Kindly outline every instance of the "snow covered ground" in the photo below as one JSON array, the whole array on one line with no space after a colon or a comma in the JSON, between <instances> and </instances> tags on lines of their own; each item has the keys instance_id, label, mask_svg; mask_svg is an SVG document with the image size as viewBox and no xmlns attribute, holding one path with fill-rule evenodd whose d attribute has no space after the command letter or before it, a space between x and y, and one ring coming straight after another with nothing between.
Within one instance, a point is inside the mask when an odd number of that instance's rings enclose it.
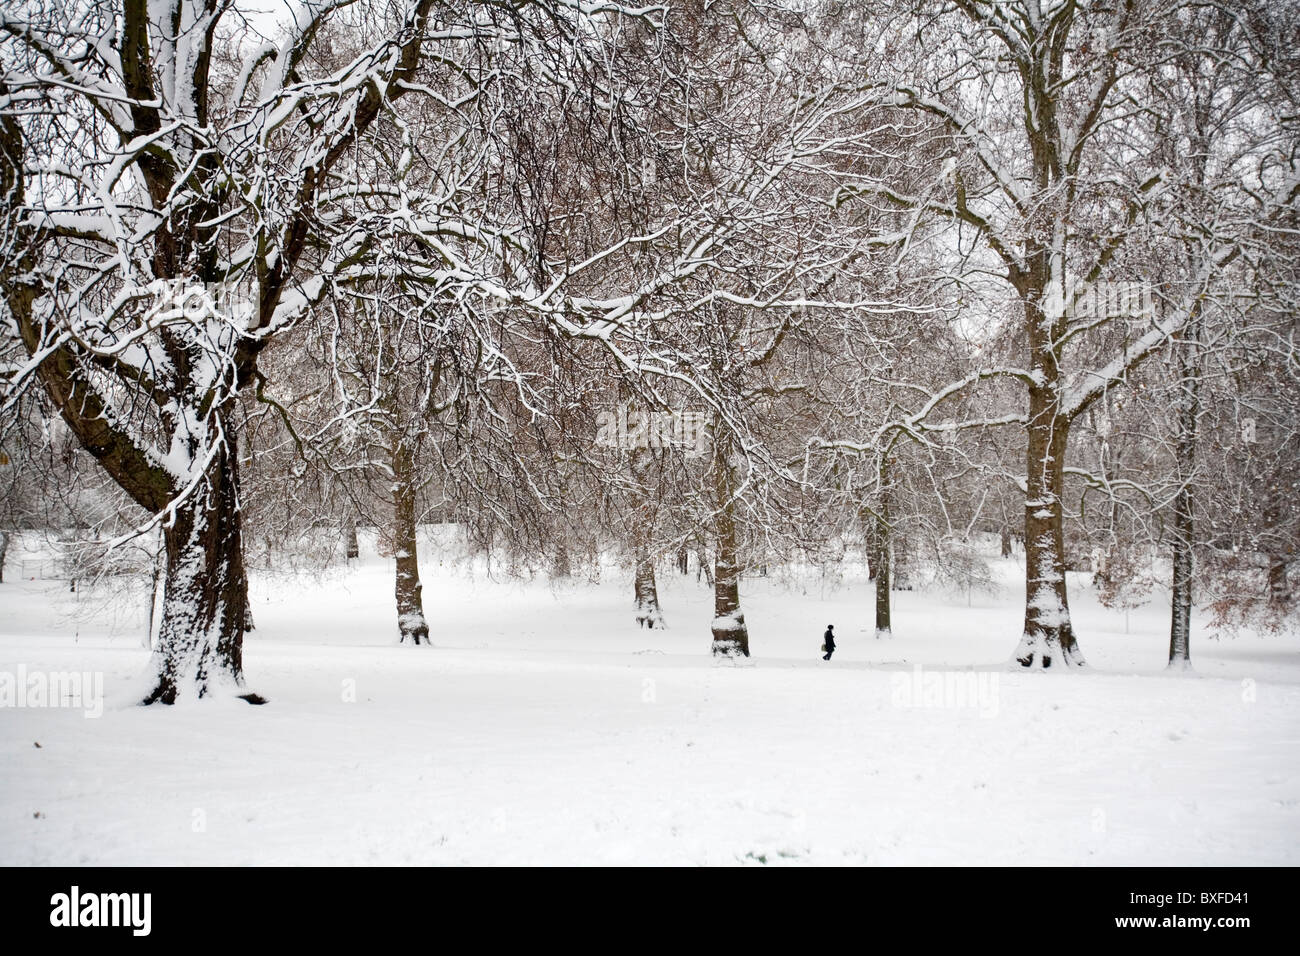
<instances>
[{"instance_id":1,"label":"snow covered ground","mask_svg":"<svg viewBox=\"0 0 1300 956\"><path fill-rule=\"evenodd\" d=\"M0 707L0 864L1300 864L1300 642L1293 638L1193 639L1194 675L1166 676L1167 610L1158 602L1126 615L1099 606L1083 577L1071 582L1075 620L1090 668L1081 674L1027 673L1007 667L1020 624L1017 563L997 562L1000 595L898 592L893 639L877 640L871 630L872 596L866 584L748 578L741 588L754 656L745 666L716 665L708 655L711 592L694 577L659 571L667 631L639 631L633 620L630 575L610 570L599 584L501 581L440 566L432 548L421 558L434 648L395 645L391 562L374 556L321 579L252 577L257 630L245 640L248 686L271 699L265 708L222 700L148 708L136 706L147 661L141 604L70 594L64 582L17 579L21 556L13 552L0 594L0 672L102 671L105 703L97 720L72 707ZM825 624L835 623L840 647L830 664L817 651Z\"/></svg>"}]
</instances>

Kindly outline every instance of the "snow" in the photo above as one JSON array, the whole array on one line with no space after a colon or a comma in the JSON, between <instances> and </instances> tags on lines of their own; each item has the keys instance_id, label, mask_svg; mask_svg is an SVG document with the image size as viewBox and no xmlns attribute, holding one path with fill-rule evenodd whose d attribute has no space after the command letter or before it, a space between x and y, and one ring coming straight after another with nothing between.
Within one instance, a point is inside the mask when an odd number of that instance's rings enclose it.
<instances>
[{"instance_id":1,"label":"snow","mask_svg":"<svg viewBox=\"0 0 1300 956\"><path fill-rule=\"evenodd\" d=\"M1023 565L994 559L1000 595L896 592L892 637L876 639L871 584L849 574L840 588L814 575L790 586L772 577L741 581L753 656L748 667L717 666L709 654L713 591L663 565L658 594L674 626L649 632L636 626L631 572L605 568L600 584L502 581L453 569L445 546L426 539L419 554L434 647L399 645L392 600L393 566L363 540L363 559L313 580L251 574L256 630L245 639L247 688L271 698L262 708L226 698L146 708L133 705L147 687L143 600L113 605L58 581L18 580L22 552L15 548L0 595L0 672L103 673L103 715L88 720L83 707L0 707L0 864L896 864L1295 865L1300 862L1300 646L1294 637L1212 640L1194 617L1191 674L1166 674L1168 611L1163 599L1129 614L1100 607L1084 575L1069 574L1074 623L1091 667L1082 672L1028 672L1007 665L1021 630ZM827 621L839 634L834 661L822 662L818 647Z\"/></svg>"}]
</instances>

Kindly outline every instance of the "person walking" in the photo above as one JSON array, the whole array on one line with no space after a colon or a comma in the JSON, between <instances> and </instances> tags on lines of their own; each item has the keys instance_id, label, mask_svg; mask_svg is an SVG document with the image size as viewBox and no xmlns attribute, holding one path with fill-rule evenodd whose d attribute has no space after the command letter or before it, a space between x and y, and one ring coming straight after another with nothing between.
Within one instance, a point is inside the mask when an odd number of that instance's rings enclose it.
<instances>
[{"instance_id":1,"label":"person walking","mask_svg":"<svg viewBox=\"0 0 1300 956\"><path fill-rule=\"evenodd\" d=\"M828 625L827 629L824 635L823 649L825 652L823 660L829 661L835 649L835 643L833 631L833 625Z\"/></svg>"}]
</instances>

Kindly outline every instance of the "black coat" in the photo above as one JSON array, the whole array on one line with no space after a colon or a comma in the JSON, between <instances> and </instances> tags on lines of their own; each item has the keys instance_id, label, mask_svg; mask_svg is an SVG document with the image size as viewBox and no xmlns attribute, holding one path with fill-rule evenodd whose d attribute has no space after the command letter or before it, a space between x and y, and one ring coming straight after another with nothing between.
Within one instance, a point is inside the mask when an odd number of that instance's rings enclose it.
<instances>
[{"instance_id":1,"label":"black coat","mask_svg":"<svg viewBox=\"0 0 1300 956\"><path fill-rule=\"evenodd\" d=\"M827 653L835 650L835 642L832 630L828 628L824 635L824 642Z\"/></svg>"}]
</instances>

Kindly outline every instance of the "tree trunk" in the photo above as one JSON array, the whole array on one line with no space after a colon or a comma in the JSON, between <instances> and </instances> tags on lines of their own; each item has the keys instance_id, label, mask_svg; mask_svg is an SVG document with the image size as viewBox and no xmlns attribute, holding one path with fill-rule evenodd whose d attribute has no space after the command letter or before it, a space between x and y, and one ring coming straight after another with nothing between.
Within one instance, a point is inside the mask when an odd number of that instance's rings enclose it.
<instances>
[{"instance_id":1,"label":"tree trunk","mask_svg":"<svg viewBox=\"0 0 1300 956\"><path fill-rule=\"evenodd\" d=\"M702 576L707 586L711 588L714 586L714 578L712 568L712 563L709 558L705 549L702 547L696 550L697 568L697 584Z\"/></svg>"},{"instance_id":2,"label":"tree trunk","mask_svg":"<svg viewBox=\"0 0 1300 956\"><path fill-rule=\"evenodd\" d=\"M1030 418L1027 455L1027 493L1025 507L1026 605L1023 634L1015 656L1024 667L1083 666L1085 662L1077 645L1070 617L1067 595L1063 523L1064 460L1068 437L1069 420L1058 411L1057 386L1054 375L1049 375L1047 384L1030 386Z\"/></svg>"},{"instance_id":3,"label":"tree trunk","mask_svg":"<svg viewBox=\"0 0 1300 956\"><path fill-rule=\"evenodd\" d=\"M349 561L359 558L359 545L357 527L355 521L349 525L345 543L345 558Z\"/></svg>"},{"instance_id":4,"label":"tree trunk","mask_svg":"<svg viewBox=\"0 0 1300 956\"><path fill-rule=\"evenodd\" d=\"M398 440L393 455L394 483L394 517L393 540L396 567L395 592L400 644L410 637L415 645L419 645L422 639L429 644L429 631L422 604L422 584L419 575L413 452L404 440Z\"/></svg>"},{"instance_id":5,"label":"tree trunk","mask_svg":"<svg viewBox=\"0 0 1300 956\"><path fill-rule=\"evenodd\" d=\"M877 515L863 506L860 510L859 515L863 530L867 564L868 581L875 582L878 568Z\"/></svg>"},{"instance_id":6,"label":"tree trunk","mask_svg":"<svg viewBox=\"0 0 1300 956\"><path fill-rule=\"evenodd\" d=\"M1011 557L1013 553L1012 546L1012 538L1010 529L1004 526L1001 531L1000 539L1001 555L1002 559Z\"/></svg>"},{"instance_id":7,"label":"tree trunk","mask_svg":"<svg viewBox=\"0 0 1300 956\"><path fill-rule=\"evenodd\" d=\"M1173 551L1172 560L1171 631L1168 667L1172 669L1186 669L1190 667L1190 624L1192 605L1192 586L1194 569L1193 548L1193 502L1190 488L1186 484L1177 492L1174 505Z\"/></svg>"},{"instance_id":8,"label":"tree trunk","mask_svg":"<svg viewBox=\"0 0 1300 956\"><path fill-rule=\"evenodd\" d=\"M739 565L737 551L735 509L735 481L730 460L731 444L717 428L715 432L714 488L717 512L715 517L716 551L714 580L715 616L711 624L713 656L729 658L749 655L748 633L739 599Z\"/></svg>"},{"instance_id":9,"label":"tree trunk","mask_svg":"<svg viewBox=\"0 0 1300 956\"><path fill-rule=\"evenodd\" d=\"M1178 670L1190 669L1190 630L1193 599L1194 555L1194 494L1193 483L1197 445L1199 412L1199 312L1183 336L1184 349L1180 363L1180 389L1175 447L1176 468L1181 482L1174 501L1171 603L1171 630L1168 668Z\"/></svg>"},{"instance_id":10,"label":"tree trunk","mask_svg":"<svg viewBox=\"0 0 1300 956\"><path fill-rule=\"evenodd\" d=\"M4 583L4 567L7 550L9 543L9 533L0 530L0 584Z\"/></svg>"},{"instance_id":11,"label":"tree trunk","mask_svg":"<svg viewBox=\"0 0 1300 956\"><path fill-rule=\"evenodd\" d=\"M1288 575L1288 562L1286 556L1279 554L1269 554L1268 559L1268 601L1271 606L1284 608L1290 604L1291 598Z\"/></svg>"},{"instance_id":12,"label":"tree trunk","mask_svg":"<svg viewBox=\"0 0 1300 956\"><path fill-rule=\"evenodd\" d=\"M224 686L236 690L243 687L242 644L247 597L242 550L242 519L238 498L238 474L234 430L226 422L226 444L208 470L207 483L175 508L175 520L163 530L166 565L162 618L152 660L158 681L143 703L174 704L185 684L193 684L201 698ZM249 703L265 703L257 694L240 694Z\"/></svg>"},{"instance_id":13,"label":"tree trunk","mask_svg":"<svg viewBox=\"0 0 1300 956\"><path fill-rule=\"evenodd\" d=\"M657 593L654 563L643 548L638 548L635 560L635 581L636 619L639 626L650 629L666 627L662 614Z\"/></svg>"},{"instance_id":14,"label":"tree trunk","mask_svg":"<svg viewBox=\"0 0 1300 956\"><path fill-rule=\"evenodd\" d=\"M152 559L151 572L151 587L147 629L143 643L145 648L150 649L154 648L155 621L160 619L159 599L162 595L162 587L166 562L165 555L165 548L161 538Z\"/></svg>"},{"instance_id":15,"label":"tree trunk","mask_svg":"<svg viewBox=\"0 0 1300 956\"><path fill-rule=\"evenodd\" d=\"M887 461L882 460L880 467L880 493L877 513L874 519L872 566L875 584L875 637L891 636L891 621L890 524L890 507L889 478Z\"/></svg>"},{"instance_id":16,"label":"tree trunk","mask_svg":"<svg viewBox=\"0 0 1300 956\"><path fill-rule=\"evenodd\" d=\"M1263 544L1266 557L1266 570L1267 606L1276 611L1285 611L1291 603L1292 596L1288 574L1289 557L1286 543L1275 538ZM1263 508L1263 526L1271 530L1280 528L1284 526L1281 496L1274 490L1267 500ZM1292 545L1288 550L1293 554L1295 549Z\"/></svg>"},{"instance_id":17,"label":"tree trunk","mask_svg":"<svg viewBox=\"0 0 1300 956\"><path fill-rule=\"evenodd\" d=\"M252 610L251 609L251 600L247 598L248 591L246 569L245 567L244 590L246 596L244 610L244 631L246 634L255 630L255 624Z\"/></svg>"},{"instance_id":18,"label":"tree trunk","mask_svg":"<svg viewBox=\"0 0 1300 956\"><path fill-rule=\"evenodd\" d=\"M559 544L556 549L553 560L551 576L555 579L560 580L571 577L572 571L570 558L568 550L565 545Z\"/></svg>"},{"instance_id":19,"label":"tree trunk","mask_svg":"<svg viewBox=\"0 0 1300 956\"><path fill-rule=\"evenodd\" d=\"M654 540L657 514L650 491L653 486L653 452L647 449L634 449L629 453L628 466L635 490L633 501L634 506L630 531L634 556L636 619L640 626L651 629L665 627L657 592L654 556L651 551L651 544Z\"/></svg>"},{"instance_id":20,"label":"tree trunk","mask_svg":"<svg viewBox=\"0 0 1300 956\"><path fill-rule=\"evenodd\" d=\"M677 568L680 574L684 575L688 574L689 568L689 557L687 548L683 545L678 551L676 559Z\"/></svg>"}]
</instances>

